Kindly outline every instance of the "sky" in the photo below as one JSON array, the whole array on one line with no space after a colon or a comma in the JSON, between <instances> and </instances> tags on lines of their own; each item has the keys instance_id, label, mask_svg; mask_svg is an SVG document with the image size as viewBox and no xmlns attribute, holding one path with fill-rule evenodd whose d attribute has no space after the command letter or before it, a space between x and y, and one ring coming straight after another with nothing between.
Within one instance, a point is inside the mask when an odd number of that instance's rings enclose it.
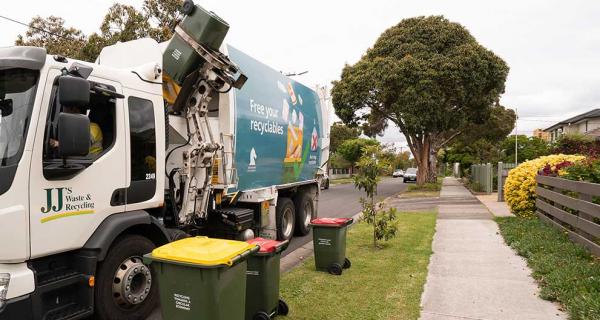
<instances>
[{"instance_id":1,"label":"sky","mask_svg":"<svg viewBox=\"0 0 600 320\"><path fill-rule=\"evenodd\" d=\"M517 129L519 134L531 134L534 129L548 127L556 122L600 106L600 16L600 2L579 0L563 1L468 1L464 0L442 1L399 1L307 0L301 1L267 0L256 1L240 0L196 0L196 3L216 13L231 25L226 41L278 70L288 73L309 71L295 79L311 87L327 85L338 79L344 64L357 62L365 51L372 46L382 32L406 18L427 15L443 15L450 20L464 25L481 44L494 52L508 63L510 70L501 104L517 111L519 118ZM97 31L104 15L115 0L28 0L26 8L19 2L5 0L0 15L28 23L36 14L45 17L53 15L66 19L66 25L78 28L87 34ZM0 47L12 45L18 34L24 34L25 27L0 19ZM380 141L406 147L405 139L396 127L389 127ZM119 2L141 7L143 0L123 0Z\"/></svg>"}]
</instances>

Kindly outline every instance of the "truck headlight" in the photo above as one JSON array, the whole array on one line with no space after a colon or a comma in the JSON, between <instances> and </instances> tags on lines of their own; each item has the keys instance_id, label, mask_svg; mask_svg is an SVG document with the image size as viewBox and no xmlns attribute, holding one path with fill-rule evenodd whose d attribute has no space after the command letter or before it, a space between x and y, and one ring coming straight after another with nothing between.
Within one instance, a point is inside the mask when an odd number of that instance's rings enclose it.
<instances>
[{"instance_id":1,"label":"truck headlight","mask_svg":"<svg viewBox=\"0 0 600 320\"><path fill-rule=\"evenodd\" d=\"M4 307L6 301L6 297L10 280L10 274L8 273L0 273L0 309L1 311Z\"/></svg>"}]
</instances>

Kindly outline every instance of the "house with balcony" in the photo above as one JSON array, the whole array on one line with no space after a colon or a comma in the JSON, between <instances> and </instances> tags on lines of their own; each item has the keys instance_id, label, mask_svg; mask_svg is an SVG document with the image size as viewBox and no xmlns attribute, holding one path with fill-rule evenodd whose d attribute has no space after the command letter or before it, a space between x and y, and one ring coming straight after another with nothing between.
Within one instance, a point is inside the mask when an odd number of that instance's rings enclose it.
<instances>
[{"instance_id":1,"label":"house with balcony","mask_svg":"<svg viewBox=\"0 0 600 320\"><path fill-rule=\"evenodd\" d=\"M600 107L587 112L559 122L543 130L549 134L551 143L555 141L565 134L582 134L591 136L597 139L600 138Z\"/></svg>"}]
</instances>

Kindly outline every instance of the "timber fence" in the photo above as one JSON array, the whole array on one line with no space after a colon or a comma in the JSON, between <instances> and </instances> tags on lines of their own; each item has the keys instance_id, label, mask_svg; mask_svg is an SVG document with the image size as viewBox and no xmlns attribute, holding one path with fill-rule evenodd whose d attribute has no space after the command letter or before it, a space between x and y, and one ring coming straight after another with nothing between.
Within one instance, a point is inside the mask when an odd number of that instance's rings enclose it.
<instances>
[{"instance_id":1,"label":"timber fence","mask_svg":"<svg viewBox=\"0 0 600 320\"><path fill-rule=\"evenodd\" d=\"M600 256L600 245L598 245L600 238L600 205L596 203L600 194L600 184L569 180L561 178L548 176L542 176L537 176L536 199L537 214L542 220L547 222L568 233L569 239L582 245L591 251L595 256Z\"/></svg>"}]
</instances>

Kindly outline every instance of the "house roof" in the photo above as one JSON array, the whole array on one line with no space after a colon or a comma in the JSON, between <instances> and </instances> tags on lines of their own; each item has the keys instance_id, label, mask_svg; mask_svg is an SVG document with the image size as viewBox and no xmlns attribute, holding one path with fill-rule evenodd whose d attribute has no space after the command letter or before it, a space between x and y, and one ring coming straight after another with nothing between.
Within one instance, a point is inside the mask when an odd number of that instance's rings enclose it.
<instances>
[{"instance_id":1,"label":"house roof","mask_svg":"<svg viewBox=\"0 0 600 320\"><path fill-rule=\"evenodd\" d=\"M597 108L592 110L573 117L562 121L555 124L545 129L544 131L551 131L563 125L567 125L576 123L582 121L582 120L591 118L600 117L600 108Z\"/></svg>"}]
</instances>

